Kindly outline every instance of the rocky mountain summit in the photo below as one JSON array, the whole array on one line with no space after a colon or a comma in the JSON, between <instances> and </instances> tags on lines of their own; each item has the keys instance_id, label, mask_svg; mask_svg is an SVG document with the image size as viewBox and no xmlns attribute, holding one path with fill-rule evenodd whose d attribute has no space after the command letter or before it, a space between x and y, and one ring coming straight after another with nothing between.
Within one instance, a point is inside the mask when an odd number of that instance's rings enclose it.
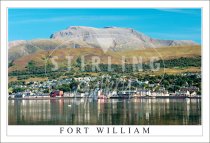
<instances>
[{"instance_id":1,"label":"rocky mountain summit","mask_svg":"<svg viewBox=\"0 0 210 143\"><path fill-rule=\"evenodd\" d=\"M133 29L129 28L111 27L97 28L91 27L77 26L73 26L63 30L52 34L50 38L53 39L82 41L94 47L99 47L106 50L111 50L115 51L128 50L138 49L151 48L155 48L173 46L195 45L197 45L198 44L194 42L189 40L165 40L155 39L148 36Z\"/></svg>"}]
</instances>

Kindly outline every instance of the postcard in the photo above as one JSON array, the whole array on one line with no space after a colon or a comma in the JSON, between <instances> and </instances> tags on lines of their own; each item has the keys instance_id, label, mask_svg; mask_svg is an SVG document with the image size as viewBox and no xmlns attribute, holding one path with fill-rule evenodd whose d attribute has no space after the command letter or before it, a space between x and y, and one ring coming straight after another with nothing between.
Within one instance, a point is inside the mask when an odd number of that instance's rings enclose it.
<instances>
[{"instance_id":1,"label":"postcard","mask_svg":"<svg viewBox=\"0 0 210 143\"><path fill-rule=\"evenodd\" d=\"M127 1L64 1L60 2L56 1L34 1L29 3L22 1L12 2L3 0L1 18L1 54L1 134L3 142L111 142L165 142L176 141L209 142L209 136L209 28L209 2L205 1L177 1L163 2L135 1L131 2Z\"/></svg>"}]
</instances>

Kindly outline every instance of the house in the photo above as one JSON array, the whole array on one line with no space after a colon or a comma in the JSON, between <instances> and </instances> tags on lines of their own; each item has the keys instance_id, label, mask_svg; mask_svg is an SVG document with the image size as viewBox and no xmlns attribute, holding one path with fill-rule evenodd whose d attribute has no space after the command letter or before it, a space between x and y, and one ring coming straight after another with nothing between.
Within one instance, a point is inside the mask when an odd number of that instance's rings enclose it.
<instances>
[{"instance_id":1,"label":"house","mask_svg":"<svg viewBox=\"0 0 210 143\"><path fill-rule=\"evenodd\" d=\"M25 96L33 96L34 94L32 91L28 90L24 92Z\"/></svg>"},{"instance_id":2,"label":"house","mask_svg":"<svg viewBox=\"0 0 210 143\"><path fill-rule=\"evenodd\" d=\"M194 92L198 92L199 90L199 88L194 86L190 86L192 87L183 87L179 90L182 90L180 91L187 90L192 93L192 92L196 91Z\"/></svg>"},{"instance_id":3,"label":"house","mask_svg":"<svg viewBox=\"0 0 210 143\"><path fill-rule=\"evenodd\" d=\"M199 88L195 87L196 86L193 86L189 87L185 87L179 88L181 89L177 92L176 93L177 96L182 96L180 95L187 96L196 96L198 91L199 91Z\"/></svg>"},{"instance_id":4,"label":"house","mask_svg":"<svg viewBox=\"0 0 210 143\"><path fill-rule=\"evenodd\" d=\"M141 96L151 96L151 91L149 90L141 90L137 91L137 95L138 94Z\"/></svg>"},{"instance_id":5,"label":"house","mask_svg":"<svg viewBox=\"0 0 210 143\"><path fill-rule=\"evenodd\" d=\"M81 98L85 97L85 93L80 93L73 95L77 98Z\"/></svg>"},{"instance_id":6,"label":"house","mask_svg":"<svg viewBox=\"0 0 210 143\"><path fill-rule=\"evenodd\" d=\"M18 93L17 93L13 96L16 98L24 98L25 96L25 94L20 92Z\"/></svg>"},{"instance_id":7,"label":"house","mask_svg":"<svg viewBox=\"0 0 210 143\"><path fill-rule=\"evenodd\" d=\"M63 91L53 91L50 93L50 97L63 97L64 93Z\"/></svg>"},{"instance_id":8,"label":"house","mask_svg":"<svg viewBox=\"0 0 210 143\"><path fill-rule=\"evenodd\" d=\"M12 94L7 97L9 98L15 98L15 94Z\"/></svg>"},{"instance_id":9,"label":"house","mask_svg":"<svg viewBox=\"0 0 210 143\"><path fill-rule=\"evenodd\" d=\"M155 84L149 84L148 86L151 88L155 87Z\"/></svg>"},{"instance_id":10,"label":"house","mask_svg":"<svg viewBox=\"0 0 210 143\"><path fill-rule=\"evenodd\" d=\"M193 97L197 96L197 91L196 93L195 91L191 93L190 96Z\"/></svg>"},{"instance_id":11,"label":"house","mask_svg":"<svg viewBox=\"0 0 210 143\"><path fill-rule=\"evenodd\" d=\"M189 96L190 94L189 90L185 88L181 88L180 90L175 92L175 95L178 96Z\"/></svg>"},{"instance_id":12,"label":"house","mask_svg":"<svg viewBox=\"0 0 210 143\"><path fill-rule=\"evenodd\" d=\"M82 77L77 77L79 78L74 78L74 80L79 81L83 81L85 79Z\"/></svg>"},{"instance_id":13,"label":"house","mask_svg":"<svg viewBox=\"0 0 210 143\"><path fill-rule=\"evenodd\" d=\"M144 84L149 84L149 81L144 81Z\"/></svg>"},{"instance_id":14,"label":"house","mask_svg":"<svg viewBox=\"0 0 210 143\"><path fill-rule=\"evenodd\" d=\"M169 94L167 90L163 90L165 91L159 91L153 92L152 91L151 96L169 96Z\"/></svg>"}]
</instances>

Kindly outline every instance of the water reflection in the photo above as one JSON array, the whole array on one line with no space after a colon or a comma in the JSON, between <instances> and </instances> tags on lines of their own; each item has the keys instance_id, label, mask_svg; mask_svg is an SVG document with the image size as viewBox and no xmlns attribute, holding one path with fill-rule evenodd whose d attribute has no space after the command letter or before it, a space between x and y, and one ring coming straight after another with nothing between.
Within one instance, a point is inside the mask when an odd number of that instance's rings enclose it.
<instances>
[{"instance_id":1,"label":"water reflection","mask_svg":"<svg viewBox=\"0 0 210 143\"><path fill-rule=\"evenodd\" d=\"M116 99L100 99L96 101L89 99L53 99L49 100L9 100L9 125L40 125L44 124L49 125L110 125L194 125L201 124L201 99L132 99L128 100Z\"/></svg>"}]
</instances>

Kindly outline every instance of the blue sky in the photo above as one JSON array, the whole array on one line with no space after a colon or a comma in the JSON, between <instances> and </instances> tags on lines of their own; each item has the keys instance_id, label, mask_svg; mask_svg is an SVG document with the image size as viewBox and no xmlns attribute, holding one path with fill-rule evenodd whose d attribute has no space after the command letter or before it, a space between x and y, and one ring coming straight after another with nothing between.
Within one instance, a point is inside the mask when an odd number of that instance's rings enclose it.
<instances>
[{"instance_id":1,"label":"blue sky","mask_svg":"<svg viewBox=\"0 0 210 143\"><path fill-rule=\"evenodd\" d=\"M127 27L132 28L136 30L154 38L164 39L183 40L192 40L201 43L201 9L135 9L25 9L10 9L8 10L9 14L8 19L9 37L9 41L18 40L25 40L45 38L49 38L52 33L65 29L70 26L88 26L101 28L106 26Z\"/></svg>"}]
</instances>

